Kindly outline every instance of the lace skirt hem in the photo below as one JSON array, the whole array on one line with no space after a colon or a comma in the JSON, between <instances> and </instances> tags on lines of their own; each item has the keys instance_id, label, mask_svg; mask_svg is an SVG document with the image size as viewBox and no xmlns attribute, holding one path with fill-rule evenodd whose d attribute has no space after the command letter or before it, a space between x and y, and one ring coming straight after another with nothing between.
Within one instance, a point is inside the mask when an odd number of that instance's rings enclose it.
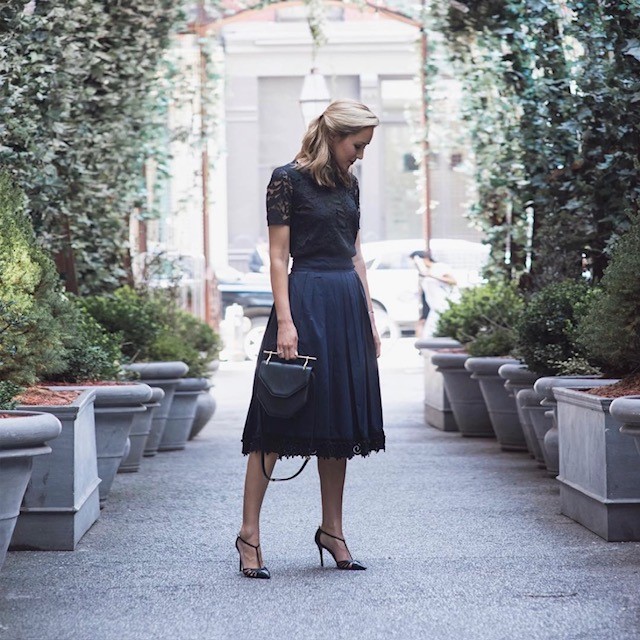
<instances>
[{"instance_id":1,"label":"lace skirt hem","mask_svg":"<svg viewBox=\"0 0 640 640\"><path fill-rule=\"evenodd\" d=\"M324 440L312 442L303 440L297 441L288 438L280 439L276 438L254 439L247 441L243 440L243 454L247 455L252 452L264 451L266 453L277 453L280 458L315 456L321 458L351 459L356 456L366 457L371 453L385 450L385 438L382 434L369 440L357 442L351 442Z\"/></svg>"}]
</instances>

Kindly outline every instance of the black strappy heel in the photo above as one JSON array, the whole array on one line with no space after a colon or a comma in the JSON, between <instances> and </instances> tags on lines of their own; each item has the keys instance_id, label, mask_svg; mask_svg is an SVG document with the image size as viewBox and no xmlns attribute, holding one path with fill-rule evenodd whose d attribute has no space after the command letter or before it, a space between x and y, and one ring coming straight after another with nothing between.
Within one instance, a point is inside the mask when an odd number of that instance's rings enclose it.
<instances>
[{"instance_id":1,"label":"black strappy heel","mask_svg":"<svg viewBox=\"0 0 640 640\"><path fill-rule=\"evenodd\" d=\"M337 561L335 556L332 550L321 542L320 537L323 534L331 538L335 539L344 543L350 556L351 555L347 547L344 539L328 533L319 527L315 535L315 542L318 548L320 554L321 566L324 566L323 555L323 550L327 550L331 555L336 563L337 568L341 570L366 570L366 567L358 561L353 559L347 560Z\"/></svg>"},{"instance_id":2,"label":"black strappy heel","mask_svg":"<svg viewBox=\"0 0 640 640\"><path fill-rule=\"evenodd\" d=\"M239 564L239 569L245 577L259 579L270 579L270 571L264 566L256 568L247 568L243 567L242 558L240 551L239 544L240 542L256 550L256 555L258 563L260 563L260 556L259 551L260 545L253 545L242 538L238 534L235 545L240 557Z\"/></svg>"}]
</instances>

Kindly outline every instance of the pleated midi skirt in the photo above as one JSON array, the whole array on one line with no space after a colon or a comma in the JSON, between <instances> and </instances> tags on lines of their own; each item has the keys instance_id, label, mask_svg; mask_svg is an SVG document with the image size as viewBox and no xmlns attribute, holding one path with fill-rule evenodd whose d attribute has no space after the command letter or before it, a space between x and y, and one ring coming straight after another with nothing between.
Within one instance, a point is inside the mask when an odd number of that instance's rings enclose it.
<instances>
[{"instance_id":1,"label":"pleated midi skirt","mask_svg":"<svg viewBox=\"0 0 640 640\"><path fill-rule=\"evenodd\" d=\"M289 278L289 294L292 317L298 333L298 353L316 357L313 367L313 379L310 399L306 406L290 419L272 418L265 413L256 395L256 378L242 438L243 453L254 451L274 452L283 457L315 455L324 458L350 458L384 449L385 445L377 361L364 289L350 259L338 258L295 259ZM266 328L258 361L264 360L263 350L276 351L277 319L274 305Z\"/></svg>"}]
</instances>

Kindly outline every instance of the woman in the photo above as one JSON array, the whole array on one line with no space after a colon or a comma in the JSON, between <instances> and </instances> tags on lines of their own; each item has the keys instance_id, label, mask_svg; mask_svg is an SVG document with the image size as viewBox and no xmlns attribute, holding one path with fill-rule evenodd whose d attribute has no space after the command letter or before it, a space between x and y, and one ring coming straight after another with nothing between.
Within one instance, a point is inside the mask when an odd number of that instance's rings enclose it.
<instances>
[{"instance_id":1,"label":"woman","mask_svg":"<svg viewBox=\"0 0 640 640\"><path fill-rule=\"evenodd\" d=\"M274 170L266 196L269 237L270 272L274 303L261 350L274 350L284 360L295 360L299 354L315 357L312 400L290 420L273 419L263 411L254 390L243 434L243 453L249 455L245 483L242 526L236 541L242 573L250 578L270 578L260 551L259 516L268 481L278 457L316 455L321 486L322 522L314 537L323 564L323 550L330 552L339 569L361 570L366 568L351 557L342 532L342 503L347 459L385 449L377 363L381 344L375 325L359 238L359 195L357 179L349 173L350 166L363 156L379 120L365 105L347 99L334 102L310 124L294 162ZM287 274L290 254L293 258L292 274ZM284 428L295 437L277 435Z\"/></svg>"}]
</instances>

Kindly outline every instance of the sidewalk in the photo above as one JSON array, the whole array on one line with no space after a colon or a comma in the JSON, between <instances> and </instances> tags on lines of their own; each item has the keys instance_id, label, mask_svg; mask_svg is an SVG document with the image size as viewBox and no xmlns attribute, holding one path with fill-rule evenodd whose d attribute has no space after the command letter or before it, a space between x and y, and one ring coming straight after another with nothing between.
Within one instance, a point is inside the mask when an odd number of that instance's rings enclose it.
<instances>
[{"instance_id":1,"label":"sidewalk","mask_svg":"<svg viewBox=\"0 0 640 640\"><path fill-rule=\"evenodd\" d=\"M100 519L84 537L75 552L10 552L0 575L0 640L150 640L287 639L570 640L637 640L640 636L640 543L608 543L559 514L558 488L526 454L501 452L495 441L465 439L424 426L422 412L422 368L410 339L386 346L380 363L388 450L350 463L345 501L345 529L351 551L370 568L365 572L343 572L321 567L313 536L320 519L319 486L313 464L295 481L270 486L265 503L262 536L264 558L274 577L269 581L249 580L240 576L234 542L240 519L244 464L239 442L251 386L252 364L224 362L215 379L216 416L186 450L145 458L139 473L118 475Z\"/></svg>"}]
</instances>

